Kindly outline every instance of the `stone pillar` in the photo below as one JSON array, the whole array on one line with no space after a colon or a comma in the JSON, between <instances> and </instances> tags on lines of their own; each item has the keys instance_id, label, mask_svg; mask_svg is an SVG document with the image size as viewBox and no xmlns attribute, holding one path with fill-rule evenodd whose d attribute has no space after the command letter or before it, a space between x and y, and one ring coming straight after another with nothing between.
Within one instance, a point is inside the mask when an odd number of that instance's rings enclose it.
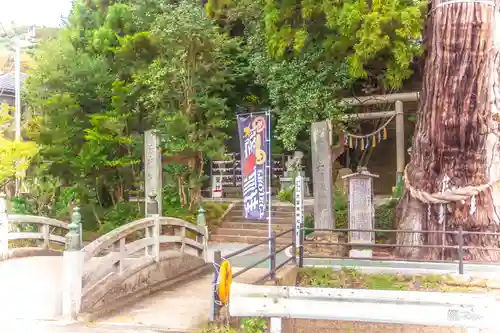
<instances>
[{"instance_id":1,"label":"stone pillar","mask_svg":"<svg viewBox=\"0 0 500 333\"><path fill-rule=\"evenodd\" d=\"M72 219L72 222L69 226L69 231L66 237L66 247L63 256L63 268L62 315L65 320L75 320L79 313L81 305L82 291L83 265L84 254L81 250L80 233L79 234L80 225L76 223L76 219ZM75 208L73 214L75 217L78 213L78 208Z\"/></svg>"},{"instance_id":2,"label":"stone pillar","mask_svg":"<svg viewBox=\"0 0 500 333\"><path fill-rule=\"evenodd\" d=\"M374 223L373 183L373 179L379 176L372 174L364 167L358 167L358 172L341 177L349 181L349 209L348 213L349 221L349 229L364 230L371 230L375 228ZM373 248L365 246L356 246L356 243L375 244L375 232L350 231L349 234L349 241L351 248L348 255L353 258L371 258L373 253Z\"/></svg>"},{"instance_id":3,"label":"stone pillar","mask_svg":"<svg viewBox=\"0 0 500 333\"><path fill-rule=\"evenodd\" d=\"M311 144L312 154L313 182L314 204L314 229L335 229L335 223L333 210L332 179L332 171L330 129L327 121L313 123L311 126L312 146Z\"/></svg>"},{"instance_id":4,"label":"stone pillar","mask_svg":"<svg viewBox=\"0 0 500 333\"><path fill-rule=\"evenodd\" d=\"M162 180L163 174L162 155L160 145L160 141L154 130L149 130L145 132L145 155L144 159L145 167L145 215L150 217L151 212L149 212L147 196L155 195L158 205L158 212L157 214L162 215Z\"/></svg>"},{"instance_id":5,"label":"stone pillar","mask_svg":"<svg viewBox=\"0 0 500 333\"><path fill-rule=\"evenodd\" d=\"M8 255L8 234L9 230L8 226L7 203L6 196L4 193L0 193L0 258L6 258Z\"/></svg>"},{"instance_id":6,"label":"stone pillar","mask_svg":"<svg viewBox=\"0 0 500 333\"><path fill-rule=\"evenodd\" d=\"M396 142L397 162L396 185L400 182L403 176L405 165L405 145L404 122L404 115L403 102L399 101L395 101L396 121Z\"/></svg>"}]
</instances>

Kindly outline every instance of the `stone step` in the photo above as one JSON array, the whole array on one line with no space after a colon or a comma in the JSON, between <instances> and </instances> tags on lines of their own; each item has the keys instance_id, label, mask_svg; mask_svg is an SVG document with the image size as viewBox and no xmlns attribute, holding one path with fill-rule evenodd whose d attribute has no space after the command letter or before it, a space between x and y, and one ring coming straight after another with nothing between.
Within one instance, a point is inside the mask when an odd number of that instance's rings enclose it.
<instances>
[{"instance_id":1,"label":"stone step","mask_svg":"<svg viewBox=\"0 0 500 333\"><path fill-rule=\"evenodd\" d=\"M257 237L266 238L268 237L268 230L266 229L240 229L226 228L222 227L224 228L219 228L215 231L214 235L241 236L253 236ZM293 235L292 232L291 232L278 238L286 238L291 239ZM287 229L278 231L274 230L277 233L279 233L286 230Z\"/></svg>"},{"instance_id":2,"label":"stone step","mask_svg":"<svg viewBox=\"0 0 500 333\"><path fill-rule=\"evenodd\" d=\"M212 234L210 237L210 241L214 243L229 243L250 244L254 244L263 241L267 237L249 236L225 235L220 235ZM279 237L276 243L279 245L286 245L291 244L291 238Z\"/></svg>"},{"instance_id":3,"label":"stone step","mask_svg":"<svg viewBox=\"0 0 500 333\"><path fill-rule=\"evenodd\" d=\"M245 222L237 222L227 221L227 222L222 223L221 228L233 229L250 229L267 230L268 226L267 223L260 223L244 221ZM273 221L272 225L272 229L275 231L284 231L296 225L293 223L287 223L277 224Z\"/></svg>"},{"instance_id":4,"label":"stone step","mask_svg":"<svg viewBox=\"0 0 500 333\"><path fill-rule=\"evenodd\" d=\"M295 210L292 210L288 212L279 211L273 212L274 211L271 212L271 216L276 217L284 217L295 216ZM232 208L227 215L228 216L241 216L241 217L245 216L245 212L242 209Z\"/></svg>"},{"instance_id":5,"label":"stone step","mask_svg":"<svg viewBox=\"0 0 500 333\"><path fill-rule=\"evenodd\" d=\"M271 212L274 213L294 213L295 211L295 207L293 206L272 206L271 208ZM238 204L234 206L231 211L236 211L241 213L242 215L244 210L244 209L243 205L239 204Z\"/></svg>"},{"instance_id":6,"label":"stone step","mask_svg":"<svg viewBox=\"0 0 500 333\"><path fill-rule=\"evenodd\" d=\"M262 224L267 225L267 220L254 220L246 219L242 217L241 216L237 217L226 216L224 219L225 222L242 223L249 223ZM283 218L281 217L272 217L271 221L273 225L274 224L281 224L290 225L294 224L294 218L292 217Z\"/></svg>"}]
</instances>

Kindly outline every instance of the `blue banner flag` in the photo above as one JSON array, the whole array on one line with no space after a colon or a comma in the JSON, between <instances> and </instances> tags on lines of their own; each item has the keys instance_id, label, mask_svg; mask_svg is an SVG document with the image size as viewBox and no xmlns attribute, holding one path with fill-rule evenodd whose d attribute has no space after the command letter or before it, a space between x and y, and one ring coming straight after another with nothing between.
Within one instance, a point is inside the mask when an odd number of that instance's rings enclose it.
<instances>
[{"instance_id":1,"label":"blue banner flag","mask_svg":"<svg viewBox=\"0 0 500 333\"><path fill-rule=\"evenodd\" d=\"M258 115L247 114L243 115L238 115L237 119L240 142L241 169L242 171L242 190L244 206L244 217L247 219L263 220L268 218L268 196L270 177L269 166L270 156L268 136L270 132L268 126L270 126L269 115Z\"/></svg>"}]
</instances>

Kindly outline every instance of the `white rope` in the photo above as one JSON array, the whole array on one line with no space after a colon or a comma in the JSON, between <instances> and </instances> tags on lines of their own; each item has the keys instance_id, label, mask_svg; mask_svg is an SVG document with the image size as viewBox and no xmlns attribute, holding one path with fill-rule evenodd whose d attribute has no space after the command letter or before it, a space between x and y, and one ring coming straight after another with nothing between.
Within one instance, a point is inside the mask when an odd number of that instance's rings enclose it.
<instances>
[{"instance_id":1,"label":"white rope","mask_svg":"<svg viewBox=\"0 0 500 333\"><path fill-rule=\"evenodd\" d=\"M439 4L434 7L434 9L436 9L449 4L453 4L470 3L475 3L484 4L488 5L495 6L495 5L494 1L488 0L449 0L451 1L446 1Z\"/></svg>"},{"instance_id":2,"label":"white rope","mask_svg":"<svg viewBox=\"0 0 500 333\"><path fill-rule=\"evenodd\" d=\"M494 1L490 0L449 0L451 1L446 1L436 5L427 13L427 16L430 16L434 11L447 5L454 4L458 4L471 3L475 4L475 3L479 4L483 4L495 7L495 5Z\"/></svg>"},{"instance_id":3,"label":"white rope","mask_svg":"<svg viewBox=\"0 0 500 333\"><path fill-rule=\"evenodd\" d=\"M419 200L423 203L430 204L445 204L457 201L463 201L478 195L482 192L488 189L495 184L500 183L500 179L488 182L488 183L475 186L467 186L459 188L454 188L446 190L445 192L429 193L425 191L417 189L410 184L407 174L408 164L404 170L404 183L406 188L410 193L411 196ZM474 202L474 213L476 208Z\"/></svg>"},{"instance_id":4,"label":"white rope","mask_svg":"<svg viewBox=\"0 0 500 333\"><path fill-rule=\"evenodd\" d=\"M392 115L383 125L376 130L368 134L364 135L358 135L350 133L346 131L344 131L345 135L351 137L358 139L362 139L367 138L379 133L394 119L396 115Z\"/></svg>"}]
</instances>

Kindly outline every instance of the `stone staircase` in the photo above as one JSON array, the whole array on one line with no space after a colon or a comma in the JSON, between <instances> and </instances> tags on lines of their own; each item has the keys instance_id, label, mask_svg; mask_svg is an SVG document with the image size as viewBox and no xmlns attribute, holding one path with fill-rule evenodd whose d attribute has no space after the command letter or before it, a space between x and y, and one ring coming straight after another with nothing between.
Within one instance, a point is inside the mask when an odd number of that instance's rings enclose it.
<instances>
[{"instance_id":1,"label":"stone staircase","mask_svg":"<svg viewBox=\"0 0 500 333\"><path fill-rule=\"evenodd\" d=\"M268 220L248 220L244 219L243 204L238 202L225 217L220 227L213 232L210 236L210 241L216 243L230 243L253 244L260 242L268 237ZM289 229L294 226L294 207L290 205L285 205L281 204L272 206L272 230L278 233ZM277 239L277 244L290 244L292 240L292 232L282 236Z\"/></svg>"}]
</instances>

